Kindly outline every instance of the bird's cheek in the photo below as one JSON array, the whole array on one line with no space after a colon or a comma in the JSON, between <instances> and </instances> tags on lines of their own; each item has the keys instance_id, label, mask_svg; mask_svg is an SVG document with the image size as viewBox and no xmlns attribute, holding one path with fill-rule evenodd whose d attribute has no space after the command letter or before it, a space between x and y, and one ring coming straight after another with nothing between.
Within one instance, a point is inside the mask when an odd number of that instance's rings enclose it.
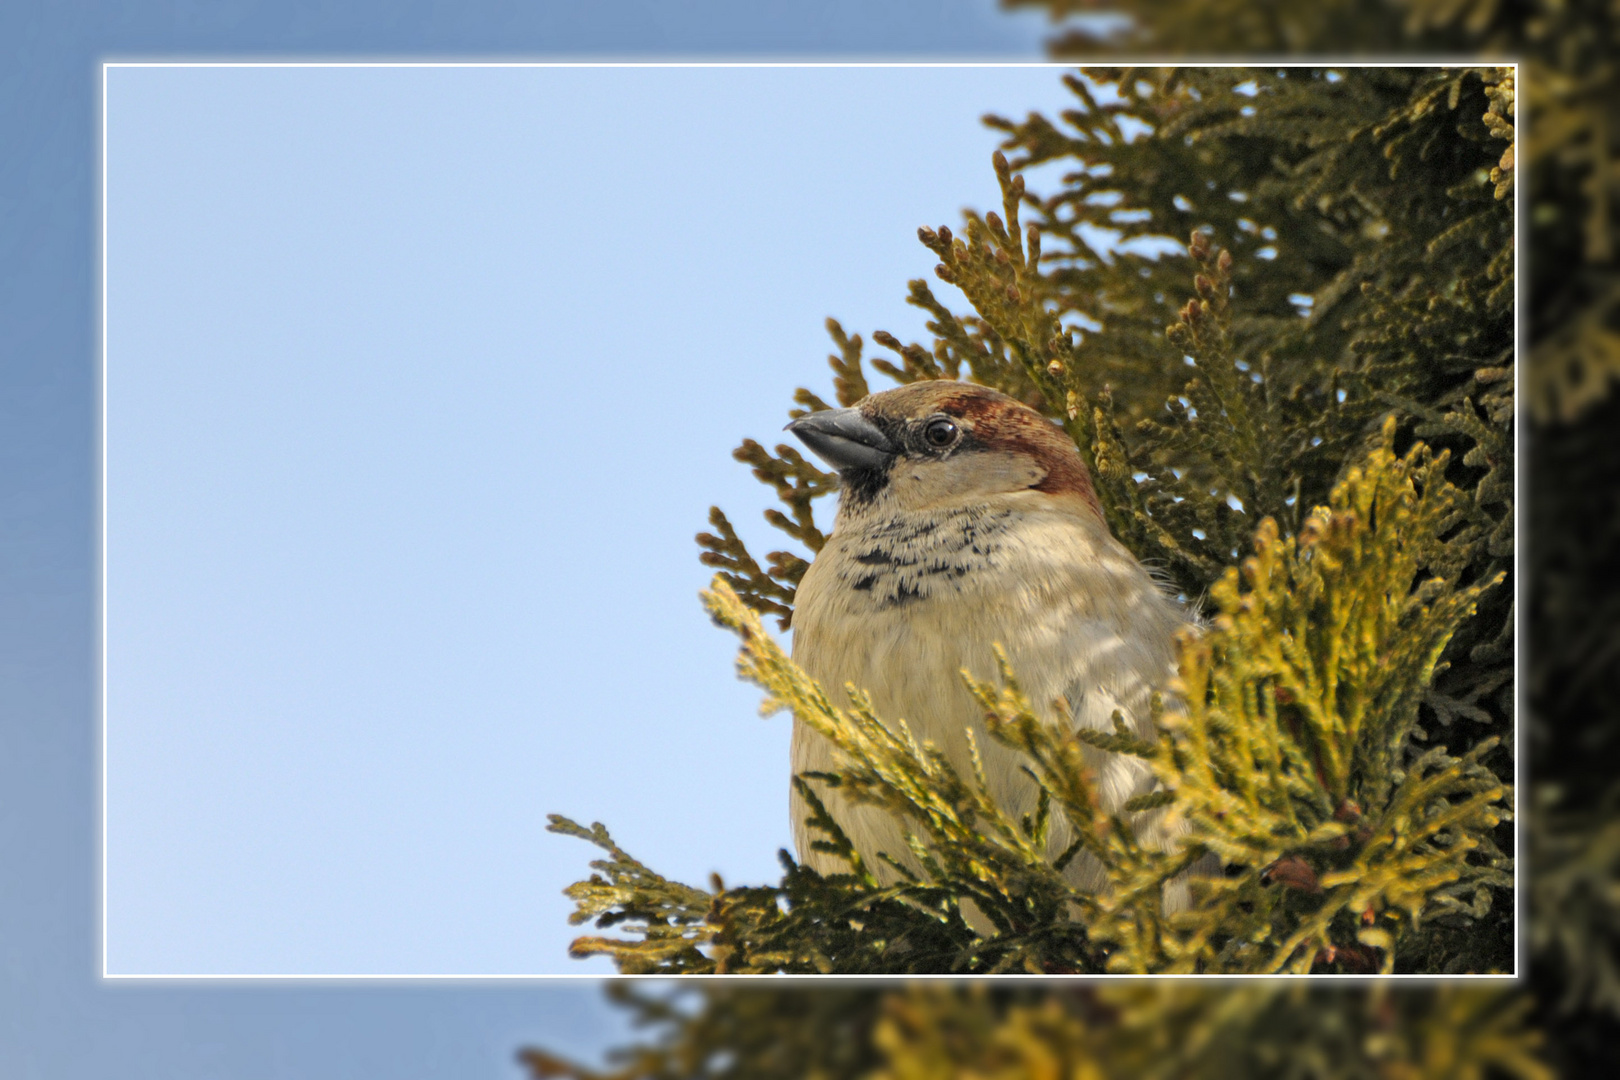
<instances>
[{"instance_id":1,"label":"bird's cheek","mask_svg":"<svg viewBox=\"0 0 1620 1080\"><path fill-rule=\"evenodd\" d=\"M965 477L945 462L926 460L912 461L902 460L897 462L891 472L890 485L898 502L903 506L923 507L944 498L965 493L971 486L964 484Z\"/></svg>"}]
</instances>

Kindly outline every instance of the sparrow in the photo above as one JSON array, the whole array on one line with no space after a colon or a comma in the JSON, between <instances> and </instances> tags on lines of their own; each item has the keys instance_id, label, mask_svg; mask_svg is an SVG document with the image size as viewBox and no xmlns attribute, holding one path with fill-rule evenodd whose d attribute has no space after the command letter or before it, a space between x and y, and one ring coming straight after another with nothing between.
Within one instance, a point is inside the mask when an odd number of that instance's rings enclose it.
<instances>
[{"instance_id":1,"label":"sparrow","mask_svg":"<svg viewBox=\"0 0 1620 1080\"><path fill-rule=\"evenodd\" d=\"M834 527L798 586L792 623L792 658L843 705L847 683L867 692L877 715L888 721L904 718L918 737L932 741L963 776L972 775L967 731L974 731L991 796L1016 819L1036 807L1039 789L1020 767L1020 754L987 736L981 710L959 674L965 668L979 681L998 677L994 646L1000 644L1031 703L1066 703L1066 712L1042 718L1065 729L1113 730L1116 709L1139 738L1154 738L1149 699L1175 675L1174 637L1192 617L1109 531L1084 460L1063 430L1033 409L991 388L953 380L921 381L868 396L853 407L813 412L786 427L840 475L840 497ZM827 807L879 880L890 884L900 876L876 855L882 851L916 870L901 823L882 808L851 803L835 788L823 792ZM1085 746L1095 797L1108 813L1157 787L1150 765L1139 758L1102 751ZM792 773L836 770L833 746L805 723L794 721ZM812 848L805 801L794 791L790 798L795 842L802 859L821 873L848 872L840 858ZM1104 885L1101 865L1084 851L1064 869L1067 880L1093 893ZM1162 810L1135 815L1137 836L1162 846L1171 842ZM1073 839L1066 821L1054 814L1047 857L1055 858ZM1186 888L1166 888L1167 908L1186 907Z\"/></svg>"}]
</instances>

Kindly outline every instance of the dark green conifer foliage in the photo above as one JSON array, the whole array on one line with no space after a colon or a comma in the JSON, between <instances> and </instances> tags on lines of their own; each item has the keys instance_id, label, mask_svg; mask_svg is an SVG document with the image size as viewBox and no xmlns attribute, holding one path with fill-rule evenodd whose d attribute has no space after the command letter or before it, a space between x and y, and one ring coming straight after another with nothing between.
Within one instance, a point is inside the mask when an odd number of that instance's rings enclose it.
<instances>
[{"instance_id":1,"label":"dark green conifer foliage","mask_svg":"<svg viewBox=\"0 0 1620 1080\"><path fill-rule=\"evenodd\" d=\"M614 846L605 829L554 823L608 851L595 877L572 888L579 920L630 930L632 938L580 938L575 953L606 952L632 972L1504 971L1511 969L1511 748L1512 189L1491 171L1511 142L1512 72L1508 69L1099 70L1069 81L1077 106L1061 119L989 120L1007 136L994 161L1003 207L918 234L971 310L958 314L919 279L907 299L930 314L928 345L872 335L893 356L870 365L893 381L965 377L1020 397L1064 426L1088 461L1113 532L1191 598L1208 597L1209 631L1180 645L1188 712L1167 717L1157 744L1092 733L1079 738L1149 758L1194 833L1175 856L1140 849L1125 822L1095 812L1076 741L1040 726L1008 668L999 686L976 685L991 735L1026 752L1042 804L1036 817L1015 822L897 719L838 708L783 655L754 613L790 620L794 589L822 537L813 505L837 483L791 448L746 441L736 453L785 505L767 520L802 546L755 559L718 508L699 544L720 574L707 602L715 619L743 636L740 672L846 752L836 775L801 777L827 850L844 856L850 872L824 878L787 858L780 886L703 891L666 881ZM831 783L906 820L923 874L883 889L813 796ZM1052 814L1063 814L1113 882L1104 895L1076 894L1042 854ZM1160 886L1206 849L1222 857L1227 876L1199 883L1194 913L1166 915ZM869 392L862 342L832 323L835 399L849 405ZM1023 170L1059 160L1069 171L1056 191L1027 190ZM1190 235L1184 256L1140 254L1139 245ZM995 930L976 935L960 909L969 898ZM1112 253L1087 243L1099 226L1121 234ZM793 395L800 411L829 407L804 388Z\"/></svg>"},{"instance_id":2,"label":"dark green conifer foliage","mask_svg":"<svg viewBox=\"0 0 1620 1080\"><path fill-rule=\"evenodd\" d=\"M1093 59L1137 53L1218 61L1227 56L1479 57L1522 62L1525 114L1535 118L1526 138L1495 162L1493 182L1510 183L1519 175L1532 200L1527 213L1530 276L1526 316L1530 345L1526 385L1531 411L1540 420L1572 421L1606 398L1620 371L1620 238L1615 205L1620 189L1620 125L1613 121L1620 104L1620 10L1608 0L1326 0L1305 5L1281 0L1001 0L1007 8L1043 8L1060 28L1050 45L1055 56ZM1125 30L1100 38L1070 16L1100 10L1129 14Z\"/></svg>"}]
</instances>

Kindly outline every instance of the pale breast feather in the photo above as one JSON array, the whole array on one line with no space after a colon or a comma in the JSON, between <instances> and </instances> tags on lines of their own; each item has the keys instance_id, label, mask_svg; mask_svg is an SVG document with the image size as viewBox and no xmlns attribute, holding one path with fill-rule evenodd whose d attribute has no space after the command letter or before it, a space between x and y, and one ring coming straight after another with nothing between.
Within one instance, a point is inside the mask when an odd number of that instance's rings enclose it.
<instances>
[{"instance_id":1,"label":"pale breast feather","mask_svg":"<svg viewBox=\"0 0 1620 1080\"><path fill-rule=\"evenodd\" d=\"M914 732L938 745L960 771L969 769L968 728L974 728L991 786L1004 806L1015 814L1033 809L1037 793L1017 753L994 742L984 733L980 711L958 674L965 666L980 680L997 677L993 645L1004 645L1027 694L1054 723L1109 729L1116 708L1144 735L1151 691L1166 684L1172 660L1167 650L1144 649L1141 634L1128 632L1133 619L1163 623L1167 633L1147 638L1165 642L1182 615L1142 569L1106 532L1089 525L1079 552L1075 517L1069 513L1033 511L1016 499L942 515L877 516L835 533L801 582L794 624L794 657L840 701L847 682L866 690L881 718L908 720ZM849 805L835 792L827 792L829 808L868 857L880 850L910 864L900 826L882 810ZM1098 754L1094 763L1099 796L1109 810L1152 788L1151 772L1140 759ZM831 746L811 729L795 725L793 771L835 769ZM794 833L801 855L823 872L843 871L836 859L812 852L802 820L806 808L793 797ZM1071 712L1061 717L1052 710L1061 697ZM1054 835L1054 853L1067 843L1066 835ZM1076 880L1092 875L1083 865L1076 867Z\"/></svg>"}]
</instances>

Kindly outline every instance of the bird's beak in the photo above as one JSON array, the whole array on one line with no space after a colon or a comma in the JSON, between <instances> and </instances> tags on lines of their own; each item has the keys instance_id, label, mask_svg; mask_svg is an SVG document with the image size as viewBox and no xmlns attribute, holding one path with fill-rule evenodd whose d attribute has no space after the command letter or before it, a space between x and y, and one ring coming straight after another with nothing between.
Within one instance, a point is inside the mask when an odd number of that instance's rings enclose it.
<instances>
[{"instance_id":1,"label":"bird's beak","mask_svg":"<svg viewBox=\"0 0 1620 1080\"><path fill-rule=\"evenodd\" d=\"M816 412L791 422L786 427L818 456L837 470L886 468L894 458L897 448L889 438L854 407Z\"/></svg>"}]
</instances>

